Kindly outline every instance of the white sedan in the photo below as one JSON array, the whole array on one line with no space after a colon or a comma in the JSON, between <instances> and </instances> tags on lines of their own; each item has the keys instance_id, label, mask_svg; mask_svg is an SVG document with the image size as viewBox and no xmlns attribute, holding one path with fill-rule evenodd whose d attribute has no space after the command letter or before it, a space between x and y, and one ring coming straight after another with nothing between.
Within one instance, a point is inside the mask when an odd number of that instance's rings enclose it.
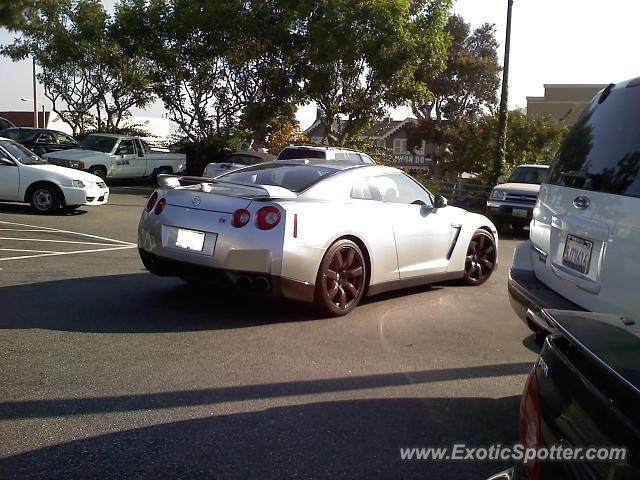
<instances>
[{"instance_id":1,"label":"white sedan","mask_svg":"<svg viewBox=\"0 0 640 480\"><path fill-rule=\"evenodd\" d=\"M272 162L244 168L213 179L182 177L161 177L158 182L163 186L151 195L140 221L138 241L141 258L148 271L160 275L178 276L190 282L219 282L250 292L273 295L316 303L324 313L335 316L347 314L366 296L400 288L454 279L473 285L484 284L496 267L498 240L495 225L486 217L447 205L445 197L432 194L411 177L398 169L370 164L316 160L294 160Z\"/></svg>"},{"instance_id":2,"label":"white sedan","mask_svg":"<svg viewBox=\"0 0 640 480\"><path fill-rule=\"evenodd\" d=\"M61 208L69 210L74 209L82 205L102 205L108 202L109 190L102 179L92 174L68 168L48 164L32 152L21 145L12 140L0 137L0 201L19 202L30 203L34 210L38 213L46 214L55 212Z\"/></svg>"}]
</instances>

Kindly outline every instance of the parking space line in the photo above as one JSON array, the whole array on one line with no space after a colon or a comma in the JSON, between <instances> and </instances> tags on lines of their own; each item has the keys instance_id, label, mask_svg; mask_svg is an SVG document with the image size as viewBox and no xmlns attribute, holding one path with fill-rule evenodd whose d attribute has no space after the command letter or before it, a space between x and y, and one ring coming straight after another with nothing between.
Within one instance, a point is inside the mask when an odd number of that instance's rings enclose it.
<instances>
[{"instance_id":1,"label":"parking space line","mask_svg":"<svg viewBox=\"0 0 640 480\"><path fill-rule=\"evenodd\" d=\"M0 251L6 251L23 252L42 253L57 253L59 252L44 250L19 249L5 248L0 248Z\"/></svg>"},{"instance_id":2,"label":"parking space line","mask_svg":"<svg viewBox=\"0 0 640 480\"><path fill-rule=\"evenodd\" d=\"M102 243L92 242L78 241L62 240L42 239L26 238L4 237L0 237L0 240L24 241L41 242L61 243L78 244L95 245L110 246L114 246L114 243Z\"/></svg>"},{"instance_id":3,"label":"parking space line","mask_svg":"<svg viewBox=\"0 0 640 480\"><path fill-rule=\"evenodd\" d=\"M120 240L83 233L53 228L19 223L14 222L0 221L0 224L14 225L18 226L27 227L32 227L52 232L64 233L82 236L108 241L124 245L131 247L137 245L133 243Z\"/></svg>"},{"instance_id":4,"label":"parking space line","mask_svg":"<svg viewBox=\"0 0 640 480\"><path fill-rule=\"evenodd\" d=\"M0 262L4 261L34 258L41 257L56 256L78 254L100 252L105 252L117 250L123 250L128 249L137 248L137 245L133 244L125 245L108 248L94 249L63 252L56 252L44 253L36 255L29 255L13 257L0 258Z\"/></svg>"}]
</instances>

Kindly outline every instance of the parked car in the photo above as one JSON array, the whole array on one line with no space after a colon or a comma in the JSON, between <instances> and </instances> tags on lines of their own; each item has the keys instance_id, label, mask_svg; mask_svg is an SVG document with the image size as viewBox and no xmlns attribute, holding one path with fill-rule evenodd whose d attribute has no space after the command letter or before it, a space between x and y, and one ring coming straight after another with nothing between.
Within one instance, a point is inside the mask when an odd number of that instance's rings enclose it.
<instances>
[{"instance_id":1,"label":"parked car","mask_svg":"<svg viewBox=\"0 0 640 480\"><path fill-rule=\"evenodd\" d=\"M12 122L7 119L3 117L0 117L0 131L11 128L15 128L15 126Z\"/></svg>"},{"instance_id":2,"label":"parked car","mask_svg":"<svg viewBox=\"0 0 640 480\"><path fill-rule=\"evenodd\" d=\"M516 248L508 282L511 304L522 320L542 335L550 329L540 314L542 308L584 310L614 314L640 320L640 303L638 299L640 280L640 258L637 253L640 242L640 117L640 78L610 85L595 97L569 133L561 146L545 182L541 187L530 228L530 239Z\"/></svg>"},{"instance_id":3,"label":"parked car","mask_svg":"<svg viewBox=\"0 0 640 480\"><path fill-rule=\"evenodd\" d=\"M344 161L360 163L375 163L371 157L364 153L353 150L331 147L301 145L290 145L282 150L275 160L311 159L320 159L336 161Z\"/></svg>"},{"instance_id":4,"label":"parked car","mask_svg":"<svg viewBox=\"0 0 640 480\"><path fill-rule=\"evenodd\" d=\"M221 163L208 163L203 172L203 177L208 177L212 178L227 172L251 165L254 165L274 160L275 156L267 153L251 151L241 151L228 154Z\"/></svg>"},{"instance_id":5,"label":"parked car","mask_svg":"<svg viewBox=\"0 0 640 480\"><path fill-rule=\"evenodd\" d=\"M585 455L590 447L628 447L627 458L605 462L592 459L577 461L530 461L493 477L492 480L551 479L575 480L640 479L640 415L637 407L640 401L640 324L633 320L615 315L552 310L542 312L549 324L558 332L547 337L539 357L528 377L520 405L520 441L526 448L534 448L559 446L582 449Z\"/></svg>"},{"instance_id":6,"label":"parked car","mask_svg":"<svg viewBox=\"0 0 640 480\"><path fill-rule=\"evenodd\" d=\"M137 178L182 172L186 165L186 158L185 154L161 152L155 151L149 147L138 137L113 134L90 134L79 143L78 148L42 155L49 163L87 171L104 179L111 178Z\"/></svg>"},{"instance_id":7,"label":"parked car","mask_svg":"<svg viewBox=\"0 0 640 480\"><path fill-rule=\"evenodd\" d=\"M161 177L162 188L153 193L141 217L138 239L141 258L148 271L160 275L178 276L193 282L220 282L240 289L315 303L325 314L336 316L347 314L366 296L400 288L453 279L472 285L482 284L489 278L497 263L498 240L495 227L486 217L447 205L446 198L429 193L422 185L400 170L371 164L306 159L297 161L278 161L252 166L211 179L182 177Z\"/></svg>"},{"instance_id":8,"label":"parked car","mask_svg":"<svg viewBox=\"0 0 640 480\"><path fill-rule=\"evenodd\" d=\"M511 224L514 231L519 232L530 223L541 183L545 180L550 167L546 165L520 165L514 169L508 179L503 177L499 179L499 184L493 189L487 202L487 208L488 214L499 230L506 224Z\"/></svg>"},{"instance_id":9,"label":"parked car","mask_svg":"<svg viewBox=\"0 0 640 480\"><path fill-rule=\"evenodd\" d=\"M74 209L82 205L102 205L108 202L109 190L102 179L92 174L58 166L46 164L41 158L23 146L13 140L0 137L0 200L5 201L30 203L35 212L46 214L54 213L61 208L69 210Z\"/></svg>"},{"instance_id":10,"label":"parked car","mask_svg":"<svg viewBox=\"0 0 640 480\"><path fill-rule=\"evenodd\" d=\"M78 142L70 136L64 133L53 130L27 127L15 127L0 132L1 137L10 138L19 143L38 155L43 155L47 153L77 148Z\"/></svg>"}]
</instances>

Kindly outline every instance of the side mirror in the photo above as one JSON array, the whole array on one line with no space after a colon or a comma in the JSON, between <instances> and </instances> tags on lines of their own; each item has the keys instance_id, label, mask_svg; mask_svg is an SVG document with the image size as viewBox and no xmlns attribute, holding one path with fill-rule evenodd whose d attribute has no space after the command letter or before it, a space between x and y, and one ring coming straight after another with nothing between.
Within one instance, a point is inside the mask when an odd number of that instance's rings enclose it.
<instances>
[{"instance_id":1,"label":"side mirror","mask_svg":"<svg viewBox=\"0 0 640 480\"><path fill-rule=\"evenodd\" d=\"M497 179L497 184L503 184L507 182L507 177L504 175L500 175Z\"/></svg>"},{"instance_id":2,"label":"side mirror","mask_svg":"<svg viewBox=\"0 0 640 480\"><path fill-rule=\"evenodd\" d=\"M437 208L442 208L446 207L448 203L447 199L443 196L439 194L436 194L434 198L434 207Z\"/></svg>"}]
</instances>

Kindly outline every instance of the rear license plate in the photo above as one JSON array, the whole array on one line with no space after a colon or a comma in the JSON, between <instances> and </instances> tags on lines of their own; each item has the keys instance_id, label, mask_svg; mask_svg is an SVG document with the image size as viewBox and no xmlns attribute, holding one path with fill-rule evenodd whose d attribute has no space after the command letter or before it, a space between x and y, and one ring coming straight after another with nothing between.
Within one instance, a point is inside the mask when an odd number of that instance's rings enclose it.
<instances>
[{"instance_id":1,"label":"rear license plate","mask_svg":"<svg viewBox=\"0 0 640 480\"><path fill-rule=\"evenodd\" d=\"M527 210L521 209L513 209L512 211L512 215L515 217L519 217L526 218L528 213Z\"/></svg>"},{"instance_id":2,"label":"rear license plate","mask_svg":"<svg viewBox=\"0 0 640 480\"><path fill-rule=\"evenodd\" d=\"M593 243L593 242L572 235L568 235L566 241L562 262L566 266L584 274L588 273Z\"/></svg>"},{"instance_id":3,"label":"rear license plate","mask_svg":"<svg viewBox=\"0 0 640 480\"><path fill-rule=\"evenodd\" d=\"M204 243L206 233L197 231L182 229L178 229L177 238L176 237L175 247L200 252L203 250Z\"/></svg>"}]
</instances>

